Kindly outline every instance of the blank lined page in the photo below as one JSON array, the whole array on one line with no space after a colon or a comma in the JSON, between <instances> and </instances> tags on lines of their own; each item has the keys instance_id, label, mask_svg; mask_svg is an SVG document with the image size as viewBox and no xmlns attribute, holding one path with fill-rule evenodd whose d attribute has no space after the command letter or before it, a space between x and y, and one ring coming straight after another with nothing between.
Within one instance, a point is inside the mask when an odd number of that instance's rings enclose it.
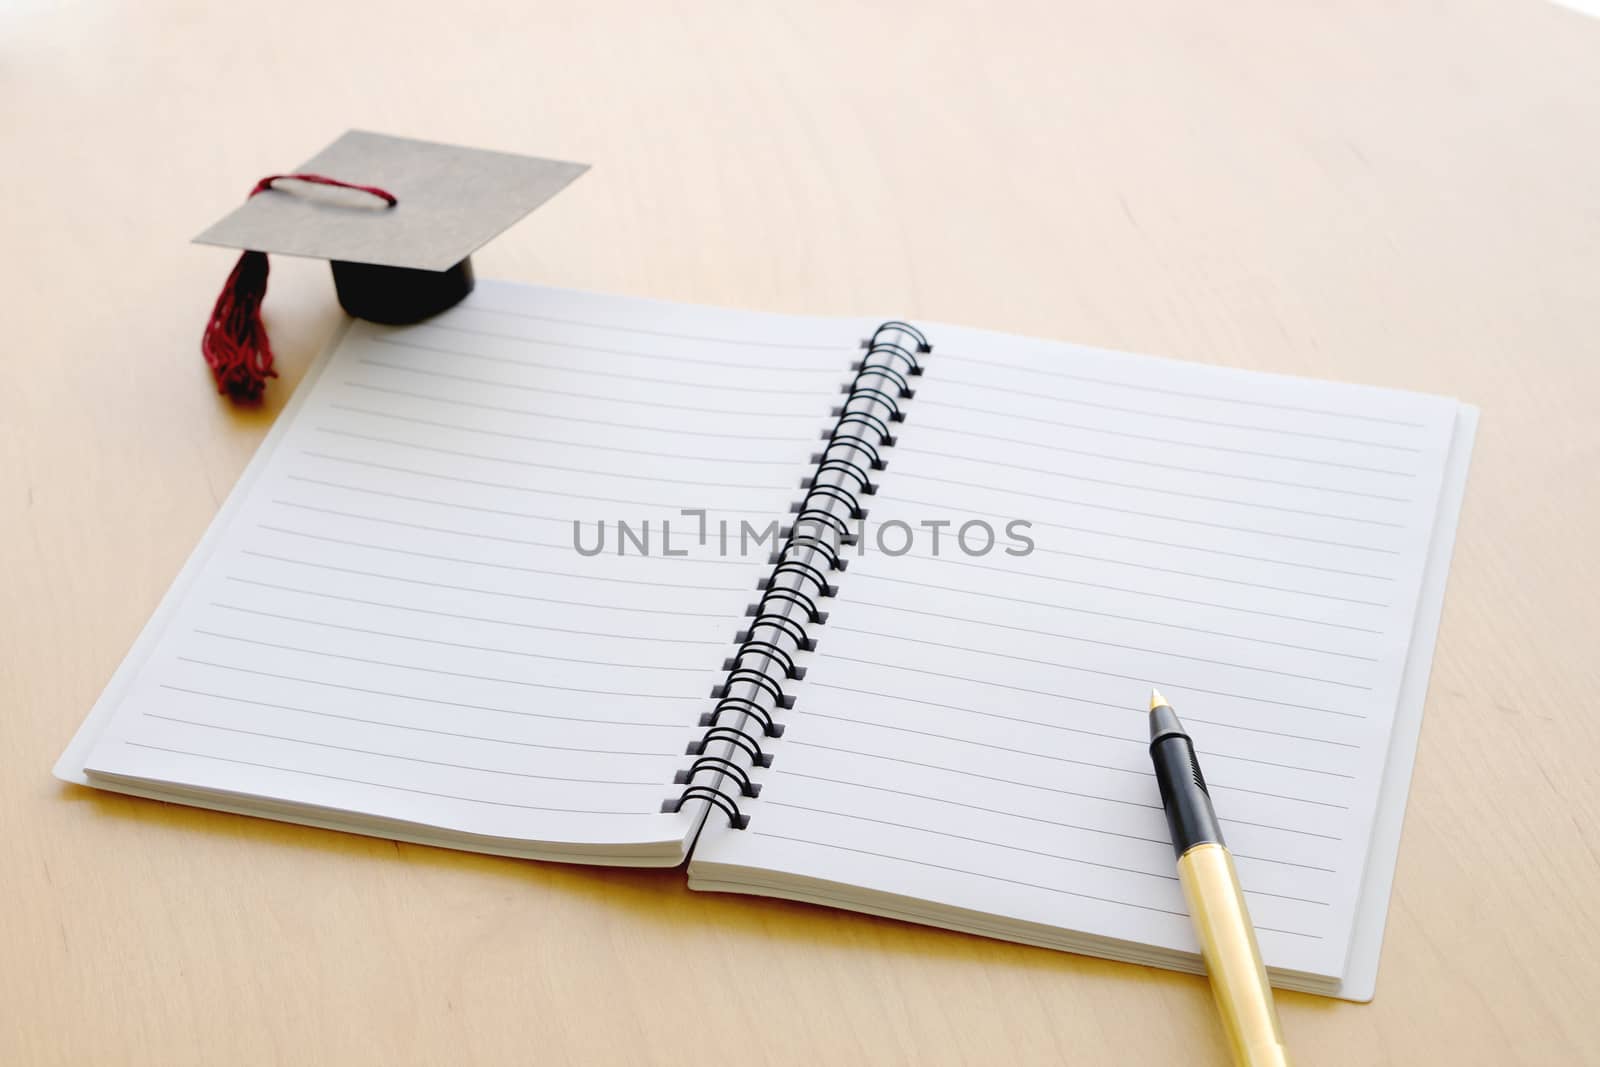
<instances>
[{"instance_id":1,"label":"blank lined page","mask_svg":"<svg viewBox=\"0 0 1600 1067\"><path fill-rule=\"evenodd\" d=\"M684 841L697 813L661 813L745 607L766 568L765 551L721 553L716 522L763 524L786 513L861 335L858 324L696 309L611 297L485 283L462 305L421 325L395 329L358 322L300 391L293 412L257 460L104 703L103 729L83 764L92 781L135 780L370 816L486 837L595 846ZM618 520L638 534L649 522L649 555L633 540L619 556ZM703 509L712 534L700 543L699 519L679 512Z\"/></svg>"},{"instance_id":2,"label":"blank lined page","mask_svg":"<svg viewBox=\"0 0 1600 1067\"><path fill-rule=\"evenodd\" d=\"M871 507L866 552L851 562L816 652L747 831L707 831L691 869L696 878L781 886L783 878L806 878L1139 945L1195 952L1146 746L1148 692L1159 685L1193 732L1270 966L1326 976L1342 971L1457 403L1438 398L1254 374L943 327L930 328L934 349ZM999 536L992 552L975 526L964 548L953 536L963 523L983 519ZM1011 520L1029 522L1030 552L1008 535ZM935 552L925 521L947 521Z\"/></svg>"}]
</instances>

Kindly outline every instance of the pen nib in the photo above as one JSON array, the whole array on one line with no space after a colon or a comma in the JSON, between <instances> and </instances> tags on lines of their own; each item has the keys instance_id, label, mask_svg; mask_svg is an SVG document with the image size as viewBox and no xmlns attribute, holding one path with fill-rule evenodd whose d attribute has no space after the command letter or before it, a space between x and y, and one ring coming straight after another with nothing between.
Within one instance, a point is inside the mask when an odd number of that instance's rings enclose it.
<instances>
[{"instance_id":1,"label":"pen nib","mask_svg":"<svg viewBox=\"0 0 1600 1067\"><path fill-rule=\"evenodd\" d=\"M1164 696L1153 689L1149 717L1150 736L1152 744L1165 737L1172 735L1181 735L1187 737L1187 733L1177 715Z\"/></svg>"}]
</instances>

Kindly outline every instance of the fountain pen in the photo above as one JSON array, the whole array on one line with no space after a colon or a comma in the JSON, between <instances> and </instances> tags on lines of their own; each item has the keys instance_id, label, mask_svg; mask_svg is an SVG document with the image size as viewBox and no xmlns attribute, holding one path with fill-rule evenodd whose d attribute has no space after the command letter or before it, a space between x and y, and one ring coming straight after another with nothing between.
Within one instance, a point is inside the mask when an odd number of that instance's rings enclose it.
<instances>
[{"instance_id":1,"label":"fountain pen","mask_svg":"<svg viewBox=\"0 0 1600 1067\"><path fill-rule=\"evenodd\" d=\"M1226 847L1192 743L1176 713L1158 691L1152 690L1149 715L1151 757L1177 860L1178 873L1234 1062L1241 1067L1288 1067L1289 1063L1268 980L1231 856Z\"/></svg>"}]
</instances>

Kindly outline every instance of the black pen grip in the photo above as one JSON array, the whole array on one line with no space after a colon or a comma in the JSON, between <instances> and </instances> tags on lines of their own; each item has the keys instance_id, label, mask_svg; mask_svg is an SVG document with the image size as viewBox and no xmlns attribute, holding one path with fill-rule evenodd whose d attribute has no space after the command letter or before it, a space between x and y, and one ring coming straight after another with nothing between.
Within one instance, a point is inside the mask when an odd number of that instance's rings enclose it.
<instances>
[{"instance_id":1,"label":"black pen grip","mask_svg":"<svg viewBox=\"0 0 1600 1067\"><path fill-rule=\"evenodd\" d=\"M1190 737L1180 732L1164 732L1151 743L1150 751L1175 854L1180 857L1196 845L1204 843L1225 844Z\"/></svg>"}]
</instances>

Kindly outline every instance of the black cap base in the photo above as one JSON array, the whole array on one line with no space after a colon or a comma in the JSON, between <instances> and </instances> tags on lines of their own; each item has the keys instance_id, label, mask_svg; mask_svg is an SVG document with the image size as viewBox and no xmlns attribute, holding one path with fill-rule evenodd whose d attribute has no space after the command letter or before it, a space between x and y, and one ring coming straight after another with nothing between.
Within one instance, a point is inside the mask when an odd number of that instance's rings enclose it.
<instances>
[{"instance_id":1,"label":"black cap base","mask_svg":"<svg viewBox=\"0 0 1600 1067\"><path fill-rule=\"evenodd\" d=\"M394 325L414 323L450 308L470 294L475 284L475 277L469 256L444 271L431 271L339 261L331 263L339 304L352 316L374 322Z\"/></svg>"}]
</instances>

